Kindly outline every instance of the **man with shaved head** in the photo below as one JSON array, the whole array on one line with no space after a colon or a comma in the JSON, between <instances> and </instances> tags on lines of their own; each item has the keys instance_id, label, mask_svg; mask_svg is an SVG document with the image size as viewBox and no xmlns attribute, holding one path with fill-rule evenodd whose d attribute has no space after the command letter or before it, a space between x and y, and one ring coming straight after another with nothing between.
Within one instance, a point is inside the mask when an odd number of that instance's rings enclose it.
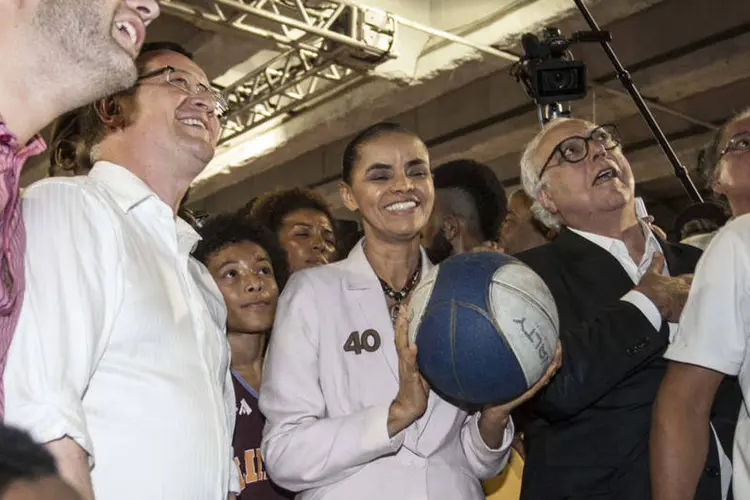
<instances>
[{"instance_id":1,"label":"man with shaved head","mask_svg":"<svg viewBox=\"0 0 750 500\"><path fill-rule=\"evenodd\" d=\"M442 164L433 170L433 176L436 198L429 222L422 232L422 243L431 262L438 264L450 256L470 251L479 247L489 249L498 236L499 230L507 212L507 201L503 185L489 166L470 159L459 159Z\"/></svg>"},{"instance_id":2,"label":"man with shaved head","mask_svg":"<svg viewBox=\"0 0 750 500\"><path fill-rule=\"evenodd\" d=\"M545 500L575 498L602 498L624 500L644 500L650 498L648 441L652 406L667 363L661 358L670 340L670 333L687 299L694 267L700 254L696 248L662 242L636 214L633 174L614 126L593 124L579 119L559 119L547 124L526 147L521 162L523 187L534 200L534 212L546 226L558 228L560 233L552 242L516 255L544 279L555 298L560 320L560 335L564 356L561 370L532 405L533 416L525 431L527 452L522 493L523 500ZM726 497L720 469L728 462L718 443L712 439L712 450L706 465L713 473L706 475L696 498L718 500Z\"/></svg>"}]
</instances>

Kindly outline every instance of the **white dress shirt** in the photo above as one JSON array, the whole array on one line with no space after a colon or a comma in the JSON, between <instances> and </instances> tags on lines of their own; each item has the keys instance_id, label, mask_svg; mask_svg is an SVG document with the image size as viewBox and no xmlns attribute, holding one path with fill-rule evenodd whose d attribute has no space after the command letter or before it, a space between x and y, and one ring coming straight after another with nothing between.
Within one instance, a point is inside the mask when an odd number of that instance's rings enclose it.
<instances>
[{"instance_id":1,"label":"white dress shirt","mask_svg":"<svg viewBox=\"0 0 750 500\"><path fill-rule=\"evenodd\" d=\"M10 349L5 381L7 400L6 423L28 430L39 443L69 436L89 454L94 491L98 500L226 499L229 490L238 491L238 480L233 464L231 443L234 421L234 396L229 367L229 349L225 334L226 311L221 294L205 268L189 255L200 236L130 171L108 162L98 162L87 177L45 179L25 191L23 206L28 236L26 260L26 293L16 335Z\"/></svg>"},{"instance_id":2,"label":"white dress shirt","mask_svg":"<svg viewBox=\"0 0 750 500\"><path fill-rule=\"evenodd\" d=\"M638 284L651 265L654 254L662 251L659 241L647 225L642 222L640 224L646 238L645 250L640 262L635 263L622 240L612 238L597 234L570 228L571 231L596 244L611 254L623 268L634 283ZM639 291L631 290L623 296L621 300L628 301L637 307L646 317L657 331L661 329L662 319L661 315L655 304L647 297ZM732 475L732 465L712 427L713 432L719 456L721 475L722 499L727 498ZM674 337L678 328L677 324L669 322L670 336L670 342ZM665 259L663 274L669 277L669 270Z\"/></svg>"},{"instance_id":3,"label":"white dress shirt","mask_svg":"<svg viewBox=\"0 0 750 500\"><path fill-rule=\"evenodd\" d=\"M294 273L280 298L263 375L259 405L267 420L262 443L263 457L270 475L277 484L292 491L299 491L298 500L485 500L480 480L496 476L507 462L514 433L512 421L506 426L503 443L496 449L490 449L482 440L478 427L479 413L469 415L431 391L424 415L394 437L388 437L387 424L390 405L399 390L398 359L394 339L394 331L381 286L365 255L361 241L344 261ZM357 351L345 348L353 335L362 335L368 331L370 348ZM423 252L422 277L432 267Z\"/></svg>"},{"instance_id":4,"label":"white dress shirt","mask_svg":"<svg viewBox=\"0 0 750 500\"><path fill-rule=\"evenodd\" d=\"M734 440L734 481L733 485L734 499L750 499L750 417L747 412L750 401L750 356L748 352L748 340L750 336L750 214L741 216L728 223L712 240L697 267L689 298L681 316L678 332L665 355L667 359L708 368L732 376L737 376L741 387L744 403L741 407Z\"/></svg>"},{"instance_id":5,"label":"white dress shirt","mask_svg":"<svg viewBox=\"0 0 750 500\"><path fill-rule=\"evenodd\" d=\"M604 249L614 257L634 283L638 284L650 266L654 254L661 251L660 244L655 236L645 224L641 223L646 239L645 250L640 262L635 263L623 241L605 236L572 228L570 230ZM646 316L657 331L661 328L662 320L661 314L655 304L643 294L635 290L631 290L620 299L632 303ZM670 323L670 338L676 329L676 325ZM665 260L663 274L669 276L668 266Z\"/></svg>"}]
</instances>

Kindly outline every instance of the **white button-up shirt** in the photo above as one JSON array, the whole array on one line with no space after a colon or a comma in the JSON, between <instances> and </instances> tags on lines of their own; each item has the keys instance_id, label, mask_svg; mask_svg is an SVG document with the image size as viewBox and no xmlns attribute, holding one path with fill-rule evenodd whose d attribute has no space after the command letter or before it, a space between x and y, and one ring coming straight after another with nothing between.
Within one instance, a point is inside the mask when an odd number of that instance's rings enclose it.
<instances>
[{"instance_id":1,"label":"white button-up shirt","mask_svg":"<svg viewBox=\"0 0 750 500\"><path fill-rule=\"evenodd\" d=\"M142 500L174 498L209 500L226 500L229 489L238 491L238 479L233 465L231 444L234 422L234 396L229 367L229 349L225 334L226 311L220 292L205 268L189 255L200 237L186 222L173 216L172 210L130 171L110 163L98 162L87 177L45 179L26 190L23 202L28 238L26 261L27 286L22 312L9 355L5 381L7 400L6 423L28 430L39 443L70 436L91 456L93 487L98 500Z\"/></svg>"},{"instance_id":2,"label":"white button-up shirt","mask_svg":"<svg viewBox=\"0 0 750 500\"><path fill-rule=\"evenodd\" d=\"M681 316L677 335L665 354L667 359L708 368L729 375L738 376L744 402L741 407L734 439L734 478L733 487L734 499L750 499L750 416L747 409L750 404L750 356L748 352L748 340L750 336L750 213L730 221L713 239L698 264L688 300Z\"/></svg>"},{"instance_id":3,"label":"white button-up shirt","mask_svg":"<svg viewBox=\"0 0 750 500\"><path fill-rule=\"evenodd\" d=\"M570 228L575 233L598 245L608 252L615 258L635 284L638 284L649 268L655 253L662 252L661 247L657 239L645 223L640 223L646 239L645 250L640 262L636 263L632 258L623 241L597 234ZM661 314L654 303L642 293L635 290L631 290L623 296L622 300L630 302L640 310L652 324L657 331L661 328L662 320ZM719 457L721 477L722 498L727 498L732 475L732 464L722 447L717 435L713 430ZM679 326L675 323L669 322L670 336L670 341L674 338ZM669 277L669 270L665 260L663 274Z\"/></svg>"}]
</instances>

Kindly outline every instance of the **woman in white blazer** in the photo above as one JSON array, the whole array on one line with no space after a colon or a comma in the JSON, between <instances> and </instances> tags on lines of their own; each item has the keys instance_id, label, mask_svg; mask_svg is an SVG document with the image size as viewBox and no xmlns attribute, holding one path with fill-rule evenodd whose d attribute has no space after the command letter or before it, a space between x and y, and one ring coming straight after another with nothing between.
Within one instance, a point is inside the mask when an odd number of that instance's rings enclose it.
<instances>
[{"instance_id":1,"label":"woman in white blazer","mask_svg":"<svg viewBox=\"0 0 750 500\"><path fill-rule=\"evenodd\" d=\"M416 347L407 343L405 317L399 317L394 327L400 304L431 266L419 245L420 232L427 223L435 199L427 149L419 138L397 125L384 122L361 132L345 150L341 195L347 208L361 212L365 236L344 261L295 273L281 296L265 365L259 405L267 420L262 443L263 460L271 478L280 486L301 493L296 497L307 500L478 500L484 498L480 480L495 476L506 464L513 435L510 411L533 394L543 382L517 401L470 415L432 393L416 367Z\"/></svg>"}]
</instances>

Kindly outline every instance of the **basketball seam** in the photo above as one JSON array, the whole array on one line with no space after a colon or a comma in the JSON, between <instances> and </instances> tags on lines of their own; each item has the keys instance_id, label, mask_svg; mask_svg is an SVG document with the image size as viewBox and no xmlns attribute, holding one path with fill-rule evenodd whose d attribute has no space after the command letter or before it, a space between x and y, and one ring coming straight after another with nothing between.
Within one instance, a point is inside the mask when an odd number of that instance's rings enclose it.
<instances>
[{"instance_id":1,"label":"basketball seam","mask_svg":"<svg viewBox=\"0 0 750 500\"><path fill-rule=\"evenodd\" d=\"M478 313L487 320L494 326L499 338L507 350L513 352L513 350L502 333L502 330L499 326L488 313L487 311L472 303L460 301L451 300L451 356L453 367L454 375L463 398L467 396L465 392L456 366L455 357L456 352L455 343L455 311L457 306L465 307ZM521 371L525 379L525 374L523 374L523 368Z\"/></svg>"},{"instance_id":2,"label":"basketball seam","mask_svg":"<svg viewBox=\"0 0 750 500\"><path fill-rule=\"evenodd\" d=\"M465 302L459 301L454 301L454 303L467 308L473 310L478 313L492 324L497 332L501 332L503 331L499 324L490 316L486 310L472 303ZM499 336L505 347L510 349L510 348L503 334Z\"/></svg>"},{"instance_id":3,"label":"basketball seam","mask_svg":"<svg viewBox=\"0 0 750 500\"><path fill-rule=\"evenodd\" d=\"M537 309L547 320L551 325L559 327L552 316L548 313L543 304L532 295L522 289L499 280L492 279L491 282L506 290L516 292L516 294L525 299L529 304ZM508 349L515 354L515 350L508 342L503 333L500 338ZM494 315L491 315L489 318L495 326L497 332L502 333L503 329L495 320ZM491 286L487 288L487 302L490 310L494 307L490 297ZM524 377L527 377L526 369L522 366L519 366ZM512 263L508 265L526 267L525 265L518 263Z\"/></svg>"},{"instance_id":4,"label":"basketball seam","mask_svg":"<svg viewBox=\"0 0 750 500\"><path fill-rule=\"evenodd\" d=\"M547 312L542 304L531 295L527 292L517 287L510 285L506 283L494 281L492 282L506 289L514 291L521 295L525 298L531 303L538 308L541 313L549 320L551 324L555 325L555 322L551 316Z\"/></svg>"},{"instance_id":5,"label":"basketball seam","mask_svg":"<svg viewBox=\"0 0 750 500\"><path fill-rule=\"evenodd\" d=\"M456 302L453 300L450 301L451 307L450 334L451 340L451 363L455 379L457 383L459 392L463 397L465 394L458 371L456 357L455 358L456 350L456 335L455 337L456 330L455 326L456 322L455 320L456 316Z\"/></svg>"}]
</instances>

